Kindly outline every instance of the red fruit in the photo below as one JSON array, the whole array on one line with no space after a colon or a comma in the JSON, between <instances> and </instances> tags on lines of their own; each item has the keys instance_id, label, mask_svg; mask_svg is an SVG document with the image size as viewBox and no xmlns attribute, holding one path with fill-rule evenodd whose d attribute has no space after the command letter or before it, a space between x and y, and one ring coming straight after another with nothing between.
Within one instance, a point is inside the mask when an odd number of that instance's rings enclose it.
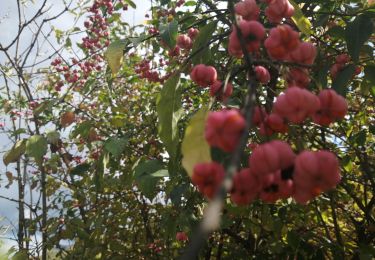
<instances>
[{"instance_id":1,"label":"red fruit","mask_svg":"<svg viewBox=\"0 0 375 260\"><path fill-rule=\"evenodd\" d=\"M239 22L239 26L242 36L245 40L246 50L249 52L253 52L257 51L260 47L261 42L265 36L265 30L262 24L256 21L249 21L243 20ZM230 35L228 48L229 54L239 58L243 57L243 54L241 46L240 41L237 35L237 31L236 27L233 27L233 31Z\"/></svg>"},{"instance_id":2,"label":"red fruit","mask_svg":"<svg viewBox=\"0 0 375 260\"><path fill-rule=\"evenodd\" d=\"M215 96L221 101L225 101L231 96L233 91L233 87L231 83L228 82L226 86L223 86L223 82L218 80L217 79L210 87L210 96L215 97Z\"/></svg>"},{"instance_id":3,"label":"red fruit","mask_svg":"<svg viewBox=\"0 0 375 260\"><path fill-rule=\"evenodd\" d=\"M255 0L245 0L236 4L234 8L235 8L235 10L236 14L241 15L243 19L250 21L251 20L258 20L260 11L259 7L257 5Z\"/></svg>"},{"instance_id":4,"label":"red fruit","mask_svg":"<svg viewBox=\"0 0 375 260\"><path fill-rule=\"evenodd\" d=\"M280 25L270 30L269 37L266 39L264 44L270 57L277 60L288 60L290 52L296 49L300 43L299 36L298 32L294 31L289 25Z\"/></svg>"},{"instance_id":5,"label":"red fruit","mask_svg":"<svg viewBox=\"0 0 375 260\"><path fill-rule=\"evenodd\" d=\"M320 92L318 97L320 101L320 109L313 115L313 119L315 123L325 126L327 126L331 123L337 120L343 119L347 113L348 107L346 100L341 96L337 94L334 90L330 89L325 89Z\"/></svg>"},{"instance_id":6,"label":"red fruit","mask_svg":"<svg viewBox=\"0 0 375 260\"><path fill-rule=\"evenodd\" d=\"M283 170L293 165L294 161L295 155L290 146L290 145L282 141L276 140L257 146L254 150L249 158L249 162L250 170L253 172L261 179L266 175L274 172L278 170Z\"/></svg>"},{"instance_id":7,"label":"red fruit","mask_svg":"<svg viewBox=\"0 0 375 260\"><path fill-rule=\"evenodd\" d=\"M309 116L311 116L317 112L320 107L320 103L318 98L313 94L307 90L296 87L291 87L286 90L284 94L278 96L273 108L273 112L283 117L296 124L301 123Z\"/></svg>"},{"instance_id":8,"label":"red fruit","mask_svg":"<svg viewBox=\"0 0 375 260\"><path fill-rule=\"evenodd\" d=\"M335 155L331 152L322 150L317 152L305 151L297 156L295 162L295 169L293 178L295 186L295 191L293 196L298 203L305 204L310 200L321 193L329 190L335 187L339 183L341 179L339 165L338 161Z\"/></svg>"},{"instance_id":9,"label":"red fruit","mask_svg":"<svg viewBox=\"0 0 375 260\"><path fill-rule=\"evenodd\" d=\"M185 49L187 50L191 49L193 44L191 39L188 35L182 34L177 37L177 46L181 48L181 49Z\"/></svg>"},{"instance_id":10,"label":"red fruit","mask_svg":"<svg viewBox=\"0 0 375 260\"><path fill-rule=\"evenodd\" d=\"M176 235L176 240L179 241L187 241L188 239L188 237L185 232L177 232Z\"/></svg>"},{"instance_id":11,"label":"red fruit","mask_svg":"<svg viewBox=\"0 0 375 260\"><path fill-rule=\"evenodd\" d=\"M260 199L266 202L273 203L279 199L284 199L290 197L293 193L293 187L294 187L292 179L283 179L282 172L279 170L275 171L275 172L268 174L263 178L262 177L261 187L262 187L259 195Z\"/></svg>"},{"instance_id":12,"label":"red fruit","mask_svg":"<svg viewBox=\"0 0 375 260\"><path fill-rule=\"evenodd\" d=\"M341 63L336 63L335 65L334 63L330 70L331 78L334 79L336 78L338 73L343 69L344 65Z\"/></svg>"},{"instance_id":13,"label":"red fruit","mask_svg":"<svg viewBox=\"0 0 375 260\"><path fill-rule=\"evenodd\" d=\"M270 136L275 132L265 123L267 122L264 122L260 124L259 129L259 133L264 136Z\"/></svg>"},{"instance_id":14,"label":"red fruit","mask_svg":"<svg viewBox=\"0 0 375 260\"><path fill-rule=\"evenodd\" d=\"M198 85L202 87L206 87L212 85L217 79L217 73L215 68L211 66L207 66L203 64L200 64L195 66L192 70L190 75L192 80Z\"/></svg>"},{"instance_id":15,"label":"red fruit","mask_svg":"<svg viewBox=\"0 0 375 260\"><path fill-rule=\"evenodd\" d=\"M303 43L299 44L297 49L290 53L290 59L295 62L298 63L302 64L311 65L313 64L316 56L316 48L313 44L306 42L301 42Z\"/></svg>"},{"instance_id":16,"label":"red fruit","mask_svg":"<svg viewBox=\"0 0 375 260\"><path fill-rule=\"evenodd\" d=\"M85 21L84 24L85 27L88 28L92 25L91 24L89 21Z\"/></svg>"},{"instance_id":17,"label":"red fruit","mask_svg":"<svg viewBox=\"0 0 375 260\"><path fill-rule=\"evenodd\" d=\"M358 66L355 68L355 75L359 75L362 71L362 67Z\"/></svg>"},{"instance_id":18,"label":"red fruit","mask_svg":"<svg viewBox=\"0 0 375 260\"><path fill-rule=\"evenodd\" d=\"M252 120L253 125L260 126L261 123L265 121L265 120L268 115L266 111L263 107L257 106L256 106L254 110L254 112Z\"/></svg>"},{"instance_id":19,"label":"red fruit","mask_svg":"<svg viewBox=\"0 0 375 260\"><path fill-rule=\"evenodd\" d=\"M350 61L350 57L346 54L341 54L337 56L335 60L336 60L336 63L342 64L344 65Z\"/></svg>"},{"instance_id":20,"label":"red fruit","mask_svg":"<svg viewBox=\"0 0 375 260\"><path fill-rule=\"evenodd\" d=\"M180 48L181 47L177 46L173 49L169 50L168 55L171 57L175 57L180 55Z\"/></svg>"},{"instance_id":21,"label":"red fruit","mask_svg":"<svg viewBox=\"0 0 375 260\"><path fill-rule=\"evenodd\" d=\"M266 7L265 13L268 19L271 23L280 23L283 18L289 18L293 16L294 12L294 7L290 4L288 0L269 0L265 2L269 3L267 9Z\"/></svg>"},{"instance_id":22,"label":"red fruit","mask_svg":"<svg viewBox=\"0 0 375 260\"><path fill-rule=\"evenodd\" d=\"M243 169L234 176L233 181L233 186L231 192L231 200L238 205L246 205L253 201L256 197L258 195L259 187L259 182L255 174L254 174L247 168L248 169Z\"/></svg>"},{"instance_id":23,"label":"red fruit","mask_svg":"<svg viewBox=\"0 0 375 260\"><path fill-rule=\"evenodd\" d=\"M280 115L273 113L269 115L266 114L266 115L261 123L259 123L259 133L262 135L266 136L270 136L274 133L286 133L288 130L288 126ZM259 109L258 112L259 114Z\"/></svg>"},{"instance_id":24,"label":"red fruit","mask_svg":"<svg viewBox=\"0 0 375 260\"><path fill-rule=\"evenodd\" d=\"M217 147L221 149L226 152L230 152L234 150L237 145L245 126L245 120L238 110L233 109L231 110L225 110L214 112L209 113L206 124L205 133L205 137L208 143L212 146Z\"/></svg>"},{"instance_id":25,"label":"red fruit","mask_svg":"<svg viewBox=\"0 0 375 260\"><path fill-rule=\"evenodd\" d=\"M188 36L193 40L198 36L199 32L199 30L194 28L190 28L188 31Z\"/></svg>"},{"instance_id":26,"label":"red fruit","mask_svg":"<svg viewBox=\"0 0 375 260\"><path fill-rule=\"evenodd\" d=\"M280 133L285 133L288 131L288 127L285 123L283 118L277 114L273 113L272 113L266 118L265 123L272 131Z\"/></svg>"},{"instance_id":27,"label":"red fruit","mask_svg":"<svg viewBox=\"0 0 375 260\"><path fill-rule=\"evenodd\" d=\"M247 145L248 149L250 149L252 151L259 145L255 143L250 143Z\"/></svg>"},{"instance_id":28,"label":"red fruit","mask_svg":"<svg viewBox=\"0 0 375 260\"><path fill-rule=\"evenodd\" d=\"M288 74L287 77L287 81L288 87L294 87L307 88L310 82L310 78L307 70L305 69L297 68L293 68L291 69L290 69Z\"/></svg>"},{"instance_id":29,"label":"red fruit","mask_svg":"<svg viewBox=\"0 0 375 260\"><path fill-rule=\"evenodd\" d=\"M270 79L270 75L268 70L265 67L261 66L256 66L255 68L255 72L257 80L263 84L265 84L269 83Z\"/></svg>"},{"instance_id":30,"label":"red fruit","mask_svg":"<svg viewBox=\"0 0 375 260\"><path fill-rule=\"evenodd\" d=\"M195 165L193 172L192 179L192 183L197 186L198 190L208 198L213 198L220 186L224 178L225 172L223 167L220 163L212 162L210 163L203 163Z\"/></svg>"}]
</instances>

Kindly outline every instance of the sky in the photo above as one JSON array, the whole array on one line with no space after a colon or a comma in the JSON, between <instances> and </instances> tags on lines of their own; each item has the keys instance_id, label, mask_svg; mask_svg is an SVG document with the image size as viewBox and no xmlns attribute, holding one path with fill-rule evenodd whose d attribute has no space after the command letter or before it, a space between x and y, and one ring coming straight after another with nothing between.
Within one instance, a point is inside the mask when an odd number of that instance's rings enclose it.
<instances>
[{"instance_id":1,"label":"sky","mask_svg":"<svg viewBox=\"0 0 375 260\"><path fill-rule=\"evenodd\" d=\"M17 35L18 18L17 13L17 6L15 0L0 0L0 43L5 46ZM17 199L17 185L12 185L7 189L4 187L8 182L5 176L5 171L12 170L11 166L5 167L2 158L2 152L8 150L12 145L7 136L0 131L0 195ZM12 236L12 231L16 233L12 226L17 224L18 214L17 204L0 198L0 227L5 225L11 227L5 236ZM145 14L150 8L150 0L136 0L137 9L128 8L130 9L123 14L123 19L131 25L135 25L143 23L145 19ZM66 30L76 26L82 27L83 20L76 25L73 24L73 16L70 14L65 14L51 25L61 30ZM27 4L24 15L27 18L33 15L39 8L41 4L42 0L26 0ZM52 16L61 11L64 6L62 0L48 0L49 15ZM24 46L28 46L32 38L32 32L26 30L21 41ZM44 57L47 57L54 51L47 43L43 48ZM3 239L4 248L9 248L16 243L11 240ZM4 64L6 58L0 53L0 65ZM0 91L4 84L2 77L0 80ZM4 120L0 113L0 123ZM0 228L0 240L3 235ZM53 42L55 37L50 37ZM35 57L42 60L43 57ZM49 62L41 65L46 66ZM4 123L9 125L9 121ZM4 218L2 222L1 218ZM1 248L0 255L1 257Z\"/></svg>"}]
</instances>

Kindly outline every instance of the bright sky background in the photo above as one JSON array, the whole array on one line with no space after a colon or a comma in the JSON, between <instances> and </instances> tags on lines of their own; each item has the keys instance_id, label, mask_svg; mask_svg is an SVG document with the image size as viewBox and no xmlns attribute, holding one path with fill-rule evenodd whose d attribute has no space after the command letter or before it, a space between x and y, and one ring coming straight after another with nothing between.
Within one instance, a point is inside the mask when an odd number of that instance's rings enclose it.
<instances>
[{"instance_id":1,"label":"bright sky background","mask_svg":"<svg viewBox=\"0 0 375 260\"><path fill-rule=\"evenodd\" d=\"M3 45L7 45L17 34L18 21L16 0L0 0L0 41ZM129 8L129 10L123 14L123 19L131 25L135 25L143 23L145 19L145 13L149 10L151 5L149 0L138 0L134 2L138 5L136 10ZM18 213L17 204L0 198L0 217L6 218L0 222L0 225L17 225ZM12 198L17 198L17 185L12 185L9 189L3 188L8 182L5 173L7 169L3 163L2 156L0 154L0 195L6 196ZM65 14L52 24L59 29L65 30L73 27L73 18L71 14ZM53 15L61 11L63 8L62 0L49 0L50 15ZM34 0L35 4L29 2L25 15L27 17L33 15L39 8L41 4L42 0ZM11 144L6 135L1 133L0 134L0 153L9 149ZM32 33L28 31L24 36L22 42L24 46L28 46L31 39ZM3 240L4 244L4 248L8 248L13 245L15 245L15 242L10 240ZM46 57L54 51L46 46L44 50ZM16 230L11 227L6 236L12 236L12 230L16 235ZM4 64L5 61L4 56L0 55L0 64ZM0 88L5 84L0 78ZM2 116L0 113L0 122L4 122ZM83 28L81 20L79 25L75 25ZM50 40L54 41L54 36L52 36Z\"/></svg>"}]
</instances>

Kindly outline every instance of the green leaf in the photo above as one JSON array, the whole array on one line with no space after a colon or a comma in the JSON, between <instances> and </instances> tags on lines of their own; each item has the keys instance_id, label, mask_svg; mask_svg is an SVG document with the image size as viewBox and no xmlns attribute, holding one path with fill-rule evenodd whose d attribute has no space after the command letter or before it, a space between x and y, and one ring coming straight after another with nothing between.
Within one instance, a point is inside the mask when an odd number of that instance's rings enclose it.
<instances>
[{"instance_id":1,"label":"green leaf","mask_svg":"<svg viewBox=\"0 0 375 260\"><path fill-rule=\"evenodd\" d=\"M134 46L135 48L147 38L146 34L143 34L139 35L139 37L135 37L129 38L129 41L133 44L133 48Z\"/></svg>"},{"instance_id":2,"label":"green leaf","mask_svg":"<svg viewBox=\"0 0 375 260\"><path fill-rule=\"evenodd\" d=\"M21 156L25 153L26 145L26 140L24 139L17 141L16 143L9 151L4 154L3 159L4 164L7 165L10 163L17 162Z\"/></svg>"},{"instance_id":3,"label":"green leaf","mask_svg":"<svg viewBox=\"0 0 375 260\"><path fill-rule=\"evenodd\" d=\"M46 154L48 146L48 143L46 138L40 135L34 135L29 138L26 143L26 154L34 158L37 163L40 164L42 161L42 157Z\"/></svg>"},{"instance_id":4,"label":"green leaf","mask_svg":"<svg viewBox=\"0 0 375 260\"><path fill-rule=\"evenodd\" d=\"M184 194L188 189L189 185L187 184L181 184L177 186L174 186L172 190L169 195L169 196L171 200L174 205L179 205L181 203L181 199Z\"/></svg>"},{"instance_id":5,"label":"green leaf","mask_svg":"<svg viewBox=\"0 0 375 260\"><path fill-rule=\"evenodd\" d=\"M186 6L195 6L198 4L194 1L188 1L183 5Z\"/></svg>"},{"instance_id":6,"label":"green leaf","mask_svg":"<svg viewBox=\"0 0 375 260\"><path fill-rule=\"evenodd\" d=\"M92 129L93 123L90 121L85 121L77 125L75 129L71 132L70 137L70 138L74 138L79 136L86 139L89 134L91 127Z\"/></svg>"},{"instance_id":7,"label":"green leaf","mask_svg":"<svg viewBox=\"0 0 375 260\"><path fill-rule=\"evenodd\" d=\"M19 251L15 254L12 256L12 260L23 260L28 258L28 252L25 250L21 250Z\"/></svg>"},{"instance_id":8,"label":"green leaf","mask_svg":"<svg viewBox=\"0 0 375 260\"><path fill-rule=\"evenodd\" d=\"M175 19L168 24L166 25L160 25L159 29L161 38L167 45L170 49L173 49L176 45L176 41L178 30L178 23Z\"/></svg>"},{"instance_id":9,"label":"green leaf","mask_svg":"<svg viewBox=\"0 0 375 260\"><path fill-rule=\"evenodd\" d=\"M123 138L111 137L105 142L104 147L107 151L111 153L114 157L119 157L125 149L127 144L128 144L128 140L127 138Z\"/></svg>"},{"instance_id":10,"label":"green leaf","mask_svg":"<svg viewBox=\"0 0 375 260\"><path fill-rule=\"evenodd\" d=\"M60 133L56 131L50 131L46 133L46 136L48 143L52 144L57 145L59 140L60 140Z\"/></svg>"},{"instance_id":11,"label":"green leaf","mask_svg":"<svg viewBox=\"0 0 375 260\"><path fill-rule=\"evenodd\" d=\"M332 86L333 89L339 94L345 97L348 90L347 86L351 79L352 79L355 72L355 65L353 64L348 64L344 69L339 72L337 76L334 80Z\"/></svg>"},{"instance_id":12,"label":"green leaf","mask_svg":"<svg viewBox=\"0 0 375 260\"><path fill-rule=\"evenodd\" d=\"M375 65L373 64L371 65L369 65L365 66L364 71L365 75L365 79L369 81L371 84L375 85Z\"/></svg>"},{"instance_id":13,"label":"green leaf","mask_svg":"<svg viewBox=\"0 0 375 260\"><path fill-rule=\"evenodd\" d=\"M13 137L16 137L22 134L28 133L26 132L28 131L24 128L19 128L14 131L9 134Z\"/></svg>"},{"instance_id":14,"label":"green leaf","mask_svg":"<svg viewBox=\"0 0 375 260\"><path fill-rule=\"evenodd\" d=\"M363 14L356 17L352 22L348 23L345 33L346 40L348 51L354 61L357 62L359 59L360 51L364 43L368 40L371 35L373 31L373 25L372 20L367 14Z\"/></svg>"},{"instance_id":15,"label":"green leaf","mask_svg":"<svg viewBox=\"0 0 375 260\"><path fill-rule=\"evenodd\" d=\"M142 162L137 165L134 169L134 177L137 179L139 179L145 176L158 171L164 168L164 166L162 162L158 160L147 160L149 161Z\"/></svg>"},{"instance_id":16,"label":"green leaf","mask_svg":"<svg viewBox=\"0 0 375 260\"><path fill-rule=\"evenodd\" d=\"M133 9L136 9L136 4L131 0L125 0L125 3L129 4Z\"/></svg>"},{"instance_id":17,"label":"green leaf","mask_svg":"<svg viewBox=\"0 0 375 260\"><path fill-rule=\"evenodd\" d=\"M162 5L166 5L170 3L172 1L170 0L161 0L160 3Z\"/></svg>"},{"instance_id":18,"label":"green leaf","mask_svg":"<svg viewBox=\"0 0 375 260\"><path fill-rule=\"evenodd\" d=\"M66 48L70 48L72 46L72 42L70 38L69 37L66 39L65 46Z\"/></svg>"},{"instance_id":19,"label":"green leaf","mask_svg":"<svg viewBox=\"0 0 375 260\"><path fill-rule=\"evenodd\" d=\"M104 55L112 72L112 75L115 76L116 74L120 69L122 65L123 61L123 53L125 46L124 42L119 40L111 43L108 47Z\"/></svg>"},{"instance_id":20,"label":"green leaf","mask_svg":"<svg viewBox=\"0 0 375 260\"><path fill-rule=\"evenodd\" d=\"M39 115L44 112L49 110L53 107L54 101L49 100L47 101L46 101L40 104L33 110L34 114L35 115Z\"/></svg>"},{"instance_id":21,"label":"green leaf","mask_svg":"<svg viewBox=\"0 0 375 260\"><path fill-rule=\"evenodd\" d=\"M196 64L203 63L207 63L207 60L202 59L202 57L206 54L208 46L207 45L212 36L215 31L217 26L217 22L216 21L208 24L203 27L194 42L192 49L192 54L194 54L193 58L192 56L192 61L194 65Z\"/></svg>"},{"instance_id":22,"label":"green leaf","mask_svg":"<svg viewBox=\"0 0 375 260\"><path fill-rule=\"evenodd\" d=\"M98 192L102 192L103 191L104 175L105 172L109 161L109 153L107 152L103 152L97 161L96 165L96 169L94 172L94 176L93 180L95 185L95 187Z\"/></svg>"},{"instance_id":23,"label":"green leaf","mask_svg":"<svg viewBox=\"0 0 375 260\"><path fill-rule=\"evenodd\" d=\"M182 113L181 94L182 90L180 86L180 75L179 73L170 77L163 87L157 99L157 112L159 121L158 124L158 132L160 137L168 152L171 157L175 156L177 152L177 148L179 140L179 136L178 121L180 120Z\"/></svg>"},{"instance_id":24,"label":"green leaf","mask_svg":"<svg viewBox=\"0 0 375 260\"><path fill-rule=\"evenodd\" d=\"M345 38L345 31L343 27L339 26L335 26L331 28L327 31L327 34L333 37L343 39Z\"/></svg>"},{"instance_id":25,"label":"green leaf","mask_svg":"<svg viewBox=\"0 0 375 260\"><path fill-rule=\"evenodd\" d=\"M298 4L293 1L294 0L289 0L289 1L293 6L295 10L294 9L294 14L292 17L292 19L295 23L301 32L307 36L310 36L311 34L311 30L312 26L310 22L304 15L301 9Z\"/></svg>"},{"instance_id":26,"label":"green leaf","mask_svg":"<svg viewBox=\"0 0 375 260\"><path fill-rule=\"evenodd\" d=\"M191 119L185 131L185 135L182 144L182 149L181 147L183 157L182 164L185 169L190 177L192 176L194 167L197 163L209 162L211 161L210 148L204 136L205 127L206 121L210 106L205 105L201 108Z\"/></svg>"},{"instance_id":27,"label":"green leaf","mask_svg":"<svg viewBox=\"0 0 375 260\"><path fill-rule=\"evenodd\" d=\"M364 67L364 76L362 81L361 82L361 93L364 95L368 95L370 92L373 96L375 93L375 65L373 64L371 64Z\"/></svg>"},{"instance_id":28,"label":"green leaf","mask_svg":"<svg viewBox=\"0 0 375 260\"><path fill-rule=\"evenodd\" d=\"M147 198L151 199L156 196L157 192L156 187L158 182L161 178L169 176L168 171L164 169L163 170L164 166L162 162L157 160L151 160L140 163L134 169L134 176L137 183L138 187L143 193Z\"/></svg>"},{"instance_id":29,"label":"green leaf","mask_svg":"<svg viewBox=\"0 0 375 260\"><path fill-rule=\"evenodd\" d=\"M89 170L91 166L89 166L91 165L87 163L83 163L81 164L80 164L73 168L70 172L71 175L79 175L83 176L84 173Z\"/></svg>"}]
</instances>

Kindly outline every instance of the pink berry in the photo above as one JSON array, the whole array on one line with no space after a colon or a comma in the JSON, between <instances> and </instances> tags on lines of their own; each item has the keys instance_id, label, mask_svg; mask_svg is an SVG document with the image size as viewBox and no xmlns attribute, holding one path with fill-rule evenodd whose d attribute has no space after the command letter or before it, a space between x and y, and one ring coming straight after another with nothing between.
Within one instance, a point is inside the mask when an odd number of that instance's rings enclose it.
<instances>
[{"instance_id":1,"label":"pink berry","mask_svg":"<svg viewBox=\"0 0 375 260\"><path fill-rule=\"evenodd\" d=\"M320 109L313 115L313 119L315 123L325 126L327 126L331 123L337 120L343 119L347 113L348 107L346 100L341 96L337 94L334 90L330 89L325 89L320 92L318 97L320 101Z\"/></svg>"},{"instance_id":2,"label":"pink berry","mask_svg":"<svg viewBox=\"0 0 375 260\"><path fill-rule=\"evenodd\" d=\"M269 83L270 79L270 74L268 70L265 67L261 66L256 66L255 68L255 72L257 80L263 84L265 84Z\"/></svg>"},{"instance_id":3,"label":"pink berry","mask_svg":"<svg viewBox=\"0 0 375 260\"><path fill-rule=\"evenodd\" d=\"M260 12L260 10L258 6L257 5L255 0L243 0L245 1L238 2L235 6L235 12L239 15L241 15L243 19L250 21L251 20L258 20Z\"/></svg>"},{"instance_id":4,"label":"pink berry","mask_svg":"<svg viewBox=\"0 0 375 260\"><path fill-rule=\"evenodd\" d=\"M253 201L257 196L258 195L259 187L259 182L255 174L254 174L247 168L248 169L243 169L234 176L233 181L233 186L231 190L231 200L238 205L246 205Z\"/></svg>"},{"instance_id":5,"label":"pink berry","mask_svg":"<svg viewBox=\"0 0 375 260\"><path fill-rule=\"evenodd\" d=\"M233 91L233 87L231 83L228 82L225 87L222 81L216 80L210 87L210 96L215 97L215 96L217 97L219 101L225 101L231 96Z\"/></svg>"},{"instance_id":6,"label":"pink berry","mask_svg":"<svg viewBox=\"0 0 375 260\"><path fill-rule=\"evenodd\" d=\"M182 34L177 37L177 46L181 48L181 49L185 49L187 50L191 49L193 44L191 39L188 35Z\"/></svg>"},{"instance_id":7,"label":"pink berry","mask_svg":"<svg viewBox=\"0 0 375 260\"><path fill-rule=\"evenodd\" d=\"M262 24L256 21L249 21L243 20L239 22L239 26L242 36L245 40L246 50L249 52L254 52L259 50L261 42L265 36L265 30ZM230 55L240 58L244 55L241 46L240 41L238 37L236 27L233 27L233 31L230 35L229 40L228 50Z\"/></svg>"},{"instance_id":8,"label":"pink berry","mask_svg":"<svg viewBox=\"0 0 375 260\"><path fill-rule=\"evenodd\" d=\"M294 12L294 8L288 0L270 0L272 1L267 1L268 5L268 6L265 11L265 13L268 19L271 23L280 23L283 18L289 18L293 16Z\"/></svg>"},{"instance_id":9,"label":"pink berry","mask_svg":"<svg viewBox=\"0 0 375 260\"><path fill-rule=\"evenodd\" d=\"M205 133L206 139L211 146L217 147L221 149L226 152L232 152L236 147L243 131L245 126L245 120L238 110L233 109L231 110L225 110L214 112L209 113L206 124Z\"/></svg>"},{"instance_id":10,"label":"pink berry","mask_svg":"<svg viewBox=\"0 0 375 260\"><path fill-rule=\"evenodd\" d=\"M192 70L190 75L192 80L198 85L202 87L206 87L212 85L217 79L217 73L215 68L211 66L207 66L203 64L200 64L195 66Z\"/></svg>"},{"instance_id":11,"label":"pink berry","mask_svg":"<svg viewBox=\"0 0 375 260\"><path fill-rule=\"evenodd\" d=\"M214 197L220 186L224 178L225 172L223 167L220 163L212 162L210 163L203 163L195 165L193 172L192 179L192 183L197 186L198 190L205 196L210 199Z\"/></svg>"}]
</instances>

